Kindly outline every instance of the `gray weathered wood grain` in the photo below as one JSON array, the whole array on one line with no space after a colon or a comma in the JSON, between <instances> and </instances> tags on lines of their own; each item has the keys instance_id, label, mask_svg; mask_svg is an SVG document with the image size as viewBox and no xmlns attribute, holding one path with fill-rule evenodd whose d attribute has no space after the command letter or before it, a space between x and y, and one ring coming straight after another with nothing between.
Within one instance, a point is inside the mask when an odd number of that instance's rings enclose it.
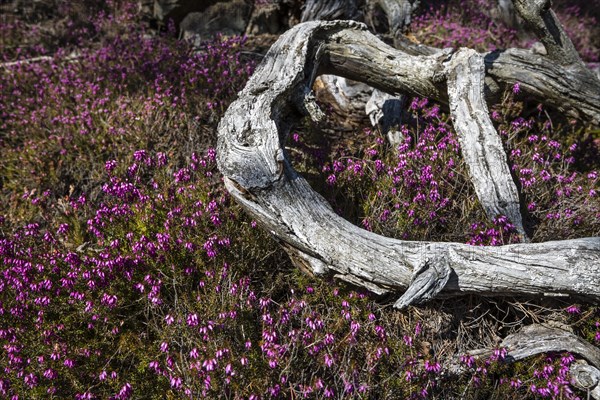
<instances>
[{"instance_id":1,"label":"gray weathered wood grain","mask_svg":"<svg viewBox=\"0 0 600 400\"><path fill-rule=\"evenodd\" d=\"M471 180L482 205L490 219L503 215L507 216L512 222L519 233L523 238L527 237L523 225L520 209L519 193L511 175L506 156L501 139L492 123L484 96L485 63L483 57L474 50L461 48L452 57L448 63L447 80L451 114L461 147L461 152L468 166Z\"/></svg>"},{"instance_id":2,"label":"gray weathered wood grain","mask_svg":"<svg viewBox=\"0 0 600 400\"><path fill-rule=\"evenodd\" d=\"M579 359L569 366L569 372L571 383L575 386L587 392L589 396L600 400L600 349L577 336L566 327L554 326L543 324L533 324L524 327L517 332L509 335L497 346L507 352L501 362L511 363L544 353L563 353L568 352ZM478 358L484 358L492 356L494 349L481 349L468 352ZM451 373L458 374L465 372L465 368L459 361L459 357L455 356L451 369Z\"/></svg>"},{"instance_id":3,"label":"gray weathered wood grain","mask_svg":"<svg viewBox=\"0 0 600 400\"><path fill-rule=\"evenodd\" d=\"M284 147L290 130L303 114L318 114L316 106L309 95L315 76L321 73L330 72L364 82L392 94L407 93L448 102L447 66L455 54L454 50L444 50L434 54L413 56L387 46L365 30L364 24L337 21L333 22L310 22L298 25L283 35L273 46L237 100L231 105L219 126L218 163L228 189L237 201L269 231L317 273L331 273L338 277L380 293L392 290L403 292L414 282L421 286L412 290L414 297L402 299L402 305L418 302L433 295L448 296L464 293L474 293L490 295L516 295L572 294L592 301L600 301L600 237L530 244L517 244L498 247L474 247L465 244L403 241L382 237L357 227L335 214L327 202L310 188L309 184L293 170L285 155ZM448 281L440 288L432 284L430 277L446 275L439 272L426 274L418 280L414 272L426 270L433 260L444 260L448 269Z\"/></svg>"}]
</instances>

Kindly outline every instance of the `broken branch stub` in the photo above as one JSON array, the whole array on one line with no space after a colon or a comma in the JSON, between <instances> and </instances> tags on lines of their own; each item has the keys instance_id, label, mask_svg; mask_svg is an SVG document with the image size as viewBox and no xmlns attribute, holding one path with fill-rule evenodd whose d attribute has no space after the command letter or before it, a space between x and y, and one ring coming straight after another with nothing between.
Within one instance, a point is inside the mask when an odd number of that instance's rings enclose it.
<instances>
[{"instance_id":1,"label":"broken branch stub","mask_svg":"<svg viewBox=\"0 0 600 400\"><path fill-rule=\"evenodd\" d=\"M379 293L394 291L407 293L397 305L402 307L436 297L470 293L490 295L523 295L572 294L591 301L600 301L600 237L530 244L516 244L499 247L477 247L456 243L402 241L380 236L357 227L337 215L330 206L292 167L285 154L284 148L289 132L302 116L314 113L318 109L309 95L315 76L322 73L331 73L364 82L385 92L425 96L460 108L463 101L478 108L483 102L480 95L481 84L466 83L479 93L475 98L466 98L459 94L448 96L448 89L457 84L457 77L449 78L448 70L460 73L461 60L456 55L465 54L468 62L474 55L468 52L445 50L429 55L411 55L388 46L366 31L364 25L349 21L302 23L282 35L268 53L236 101L232 103L218 126L218 163L227 188L238 202L264 227L316 273L331 273L339 278ZM491 129L483 117L473 123L471 113L465 112L460 115L466 125L475 124L482 130ZM490 176L495 185L509 185L504 174ZM512 200L502 199L499 203L510 204ZM468 127L463 135L473 134Z\"/></svg>"}]
</instances>

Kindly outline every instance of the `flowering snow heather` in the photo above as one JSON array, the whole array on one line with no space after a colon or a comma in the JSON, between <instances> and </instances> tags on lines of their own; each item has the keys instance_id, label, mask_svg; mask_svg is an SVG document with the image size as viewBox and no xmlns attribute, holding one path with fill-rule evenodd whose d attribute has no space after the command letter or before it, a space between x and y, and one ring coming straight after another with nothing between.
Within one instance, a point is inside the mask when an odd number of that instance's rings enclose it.
<instances>
[{"instance_id":1,"label":"flowering snow heather","mask_svg":"<svg viewBox=\"0 0 600 400\"><path fill-rule=\"evenodd\" d=\"M475 245L497 245L521 242L507 217L499 216L490 222L485 215L469 182L468 173L460 155L460 146L447 115L441 114L439 106L424 99L415 98L410 105L411 123L402 126L403 142L393 150L380 133L365 129L360 138L362 147L356 150L342 145L335 146L327 156L313 143L303 143L300 139L292 144L298 150L291 153L297 164L308 171L319 171L325 182L315 181L337 211L369 230L386 235L408 240L439 240L464 242ZM600 214L598 162L598 141L575 125L556 127L542 107L538 106L527 119L512 114L520 107L514 100L515 94L510 92L492 116L505 143L512 172L518 180L527 210L523 210L534 241L553 240L600 235Z\"/></svg>"},{"instance_id":2,"label":"flowering snow heather","mask_svg":"<svg viewBox=\"0 0 600 400\"><path fill-rule=\"evenodd\" d=\"M450 1L433 1L425 3L425 7L430 9L415 18L411 26L411 30L419 41L438 47L469 47L482 51L515 47L529 48L537 40L531 35L507 26L498 18L492 18L493 11L497 6L498 2L490 0L483 0L461 1L452 0ZM567 2L559 1L553 3L553 8L566 31L584 61L595 62L600 61L598 17L595 6L591 6L584 1L579 0ZM590 10L583 13L582 9Z\"/></svg>"},{"instance_id":3,"label":"flowering snow heather","mask_svg":"<svg viewBox=\"0 0 600 400\"><path fill-rule=\"evenodd\" d=\"M217 38L197 48L146 28L134 2L116 1L99 4L85 0L85 8L62 2L50 15L62 21L50 33L45 22L34 29L26 17L5 18L0 25L3 64L0 77L0 397L14 399L59 398L221 398L244 399L297 398L578 398L567 374L573 355L545 354L517 364L505 363L506 349L497 348L498 339L517 330L520 324L559 319L592 344L600 345L600 314L596 306L553 300L493 300L471 296L398 313L389 307L389 298L379 298L326 277L316 279L298 273L281 248L234 204L223 186L215 164L216 124L254 69L254 63L244 58L247 38ZM397 238L458 241L479 245L499 245L521 241L505 216L488 221L471 187L452 125L442 108L426 99L411 100L402 130L404 141L392 149L378 130L365 129L336 143L324 143L317 128L300 126L288 146L293 163L341 214L367 229ZM527 221L534 241L598 235L600 231L598 132L535 104L527 104L516 86L491 113L505 144L513 174L521 186ZM438 26L467 29L457 14L427 13L414 25L428 36L426 21L439 20ZM501 43L492 43L492 35L472 44L459 35L450 43L488 48L514 40L507 32ZM485 347L494 349L489 357L474 358L466 351ZM588 17L582 17L577 35L585 42ZM598 52L589 39L589 60ZM15 63L39 55L47 58Z\"/></svg>"}]
</instances>

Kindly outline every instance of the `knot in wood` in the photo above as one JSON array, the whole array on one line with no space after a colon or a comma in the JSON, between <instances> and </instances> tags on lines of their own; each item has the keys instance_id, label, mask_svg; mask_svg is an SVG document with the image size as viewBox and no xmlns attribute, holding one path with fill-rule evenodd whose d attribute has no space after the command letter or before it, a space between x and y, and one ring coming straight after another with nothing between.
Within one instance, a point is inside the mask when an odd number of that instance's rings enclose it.
<instances>
[{"instance_id":1,"label":"knot in wood","mask_svg":"<svg viewBox=\"0 0 600 400\"><path fill-rule=\"evenodd\" d=\"M583 363L577 363L570 367L570 374L572 379L572 383L577 387L581 389L588 390L594 389L600 381L600 371L596 368L587 364Z\"/></svg>"}]
</instances>

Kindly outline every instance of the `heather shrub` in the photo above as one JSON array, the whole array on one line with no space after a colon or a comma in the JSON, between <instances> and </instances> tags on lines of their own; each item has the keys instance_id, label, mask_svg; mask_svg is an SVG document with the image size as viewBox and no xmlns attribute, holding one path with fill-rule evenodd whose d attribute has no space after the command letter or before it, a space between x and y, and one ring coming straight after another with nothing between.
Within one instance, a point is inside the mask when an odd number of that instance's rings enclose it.
<instances>
[{"instance_id":1,"label":"heather shrub","mask_svg":"<svg viewBox=\"0 0 600 400\"><path fill-rule=\"evenodd\" d=\"M67 51L75 51L82 46L86 46L100 37L119 35L127 31L126 27L139 22L136 13L137 5L133 2L118 0L110 0L101 2L92 0L84 0L76 2L69 2L58 0L29 2L6 2L0 6L3 16L2 23L0 27L0 45L2 45L2 61L12 61L18 59L33 57L48 56L58 50Z\"/></svg>"},{"instance_id":2,"label":"heather shrub","mask_svg":"<svg viewBox=\"0 0 600 400\"><path fill-rule=\"evenodd\" d=\"M471 1L427 2L423 13L415 18L411 26L411 31L420 42L439 47L469 47L481 51L486 51L518 46L519 38L518 32L514 29L506 26L502 21L494 19L489 12L496 6L496 2L485 0Z\"/></svg>"},{"instance_id":3,"label":"heather shrub","mask_svg":"<svg viewBox=\"0 0 600 400\"><path fill-rule=\"evenodd\" d=\"M32 216L26 213L28 208L19 200L20 196L33 190L39 194L50 189L53 197L74 196L84 193L94 202L100 193L100 165L111 159L123 159L138 149L152 149L165 152L182 160L196 148L203 148L216 142L214 131L218 118L253 69L253 63L240 64L240 54L237 49L245 41L240 38L218 39L197 53L186 42L177 42L166 36L150 36L141 26L131 24L126 33L104 38L101 42L79 49L79 55L72 60L59 50L51 60L7 66L0 78L3 89L0 110L3 116L1 128L6 133L1 140L0 172L1 188L8 201L0 205L0 211L18 218Z\"/></svg>"},{"instance_id":4,"label":"heather shrub","mask_svg":"<svg viewBox=\"0 0 600 400\"><path fill-rule=\"evenodd\" d=\"M326 153L313 142L303 143L298 135L291 155L299 168L308 171L321 171L321 176L312 182L330 201L336 211L369 230L388 236L409 240L428 240L465 242L475 245L497 245L520 242L510 221L500 216L490 222L479 203L469 180L468 171L460 155L460 145L447 115L441 112L439 105L431 104L425 99L414 99L410 106L411 113L409 122L402 126L403 142L393 150L380 132L367 129L361 134L361 147L349 148L344 145L335 145ZM506 96L505 103L492 112L492 116L505 143L511 169L520 185L526 207L524 211L533 241L557 240L576 237L597 236L600 232L600 212L598 170L598 145L593 133L566 121L556 125L540 105L528 119L513 110L522 110L523 104L516 101L512 93Z\"/></svg>"},{"instance_id":5,"label":"heather shrub","mask_svg":"<svg viewBox=\"0 0 600 400\"><path fill-rule=\"evenodd\" d=\"M179 375L171 369L173 360L167 360L169 374L157 369L162 340L176 340L188 352L186 340L197 340L202 337L196 327L193 332L179 332L170 326L176 316L175 326L185 319L190 327L202 322L203 329L220 330L228 318L235 319L237 313L247 318L251 315L253 294L249 292L249 278L238 275L256 267L245 263L260 255L265 262L277 263L277 256L267 252L270 242L248 222L238 220L237 213L227 209L229 199L221 185L215 186L214 150L202 158L192 153L192 161L185 167L175 170L165 154L139 150L133 154L134 162L119 176L117 161L109 160L106 164L105 202L93 206L80 198L64 206L63 213L46 231L37 223L29 224L2 239L2 294L11 301L0 309L3 328L0 335L7 356L1 390L4 395L29 393L28 398L51 394L61 397L104 397L127 398L131 395L163 398ZM48 204L32 199L43 215ZM235 262L239 269L228 274L227 262ZM90 215L84 227L79 217ZM264 250L258 249L253 242L266 244ZM246 241L255 234L251 247ZM191 359L185 357L186 368ZM237 338L224 336L227 341Z\"/></svg>"},{"instance_id":6,"label":"heather shrub","mask_svg":"<svg viewBox=\"0 0 600 400\"><path fill-rule=\"evenodd\" d=\"M298 272L279 245L232 201L215 166L216 124L255 66L242 55L248 39L218 37L197 47L147 29L133 1L95 3L78 13L78 5L59 2L62 8L34 11L50 21L59 15L66 27L49 36L27 33L33 16L15 16L0 23L1 32L11 32L1 46L7 62L47 54L49 59L2 65L0 72L0 382L0 396L8 398L244 398L577 398L566 373L574 358L568 354L547 354L514 364L502 362L507 352L496 345L523 324L553 320L567 324L592 344L600 344L600 313L596 307L559 300L500 299L471 296L399 312L391 308L392 297L379 297L328 277L309 277ZM442 107L426 99L412 99L402 131L404 141L393 149L377 129L360 129L353 135L328 144L319 130L307 123L294 134L287 148L294 164L344 217L370 230L401 239L454 241L498 245L520 241L506 217L488 221L473 192L452 124ZM598 132L545 109L523 103L517 86L491 114L504 140L511 167L523 193L527 222L535 241L599 235ZM470 43L482 48L500 31L507 43L513 34L494 26L483 40ZM475 19L471 26L483 30L486 22L465 9L460 23ZM495 349L488 355L476 358L467 352L479 348ZM453 20L440 14L438 28ZM425 21L414 26L425 33Z\"/></svg>"},{"instance_id":7,"label":"heather shrub","mask_svg":"<svg viewBox=\"0 0 600 400\"><path fill-rule=\"evenodd\" d=\"M494 18L492 11L497 5L497 1L489 0L475 0L473 1L431 1L424 4L422 14L416 17L411 25L411 31L417 40L426 44L439 47L469 47L482 51L487 51L512 47L528 48L537 40L522 27L510 28L499 18ZM598 17L595 11L599 5L582 2L569 2L557 1L553 3L553 8L583 60L589 62L597 62L599 57L598 48Z\"/></svg>"}]
</instances>

